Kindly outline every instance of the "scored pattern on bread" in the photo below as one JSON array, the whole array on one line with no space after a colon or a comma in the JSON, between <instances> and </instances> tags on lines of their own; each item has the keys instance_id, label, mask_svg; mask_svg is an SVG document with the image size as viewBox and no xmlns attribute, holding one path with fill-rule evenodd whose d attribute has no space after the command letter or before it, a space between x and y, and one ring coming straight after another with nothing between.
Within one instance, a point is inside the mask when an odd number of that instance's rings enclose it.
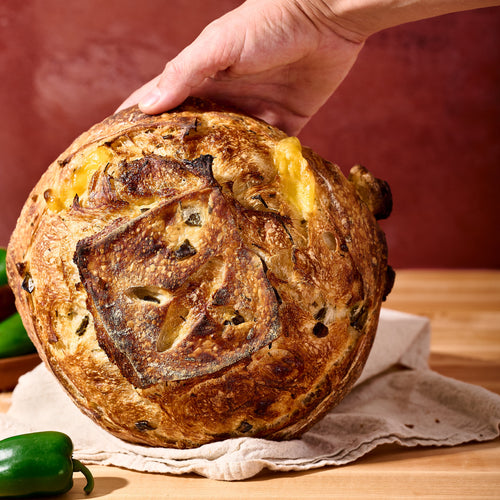
<instances>
[{"instance_id":1,"label":"scored pattern on bread","mask_svg":"<svg viewBox=\"0 0 500 500\"><path fill-rule=\"evenodd\" d=\"M90 297L89 305L95 321L99 343L128 379L137 386L146 387L162 381L187 379L215 372L251 354L274 340L281 333L276 294L266 276L261 259L244 244L237 227L237 220L211 174L211 156L193 161L192 166L201 165L200 176L206 178L202 189L168 197L157 206L146 211L134 219L119 224L78 242L75 258L83 283ZM160 196L137 182L133 190L153 196ZM172 163L154 158L155 164L170 170ZM168 177L162 170L154 175ZM130 172L125 164L123 172ZM182 164L175 167L181 170Z\"/></svg>"}]
</instances>

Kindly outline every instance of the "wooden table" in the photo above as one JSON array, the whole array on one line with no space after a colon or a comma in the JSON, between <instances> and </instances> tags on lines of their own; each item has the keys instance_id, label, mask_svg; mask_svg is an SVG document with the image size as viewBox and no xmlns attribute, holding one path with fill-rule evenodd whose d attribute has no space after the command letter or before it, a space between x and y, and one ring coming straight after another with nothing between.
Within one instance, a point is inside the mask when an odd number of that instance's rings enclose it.
<instances>
[{"instance_id":1,"label":"wooden table","mask_svg":"<svg viewBox=\"0 0 500 500\"><path fill-rule=\"evenodd\" d=\"M262 473L253 479L241 482L218 482L193 475L175 476L137 473L113 467L90 466L96 480L96 486L91 498L156 500L161 499L241 499L332 499L411 498L415 497L440 498L500 498L500 440L491 442L471 444L450 448L422 448L402 449L392 445L379 448L353 464L341 467L331 467L303 473ZM442 374L481 386L500 394L500 271L436 271L399 270L395 288L387 302L385 307L430 317L432 325L432 351L430 362L433 369ZM64 498L85 498L82 491L84 479L75 474L75 487ZM0 394L0 411L7 411L10 399L10 394Z\"/></svg>"}]
</instances>

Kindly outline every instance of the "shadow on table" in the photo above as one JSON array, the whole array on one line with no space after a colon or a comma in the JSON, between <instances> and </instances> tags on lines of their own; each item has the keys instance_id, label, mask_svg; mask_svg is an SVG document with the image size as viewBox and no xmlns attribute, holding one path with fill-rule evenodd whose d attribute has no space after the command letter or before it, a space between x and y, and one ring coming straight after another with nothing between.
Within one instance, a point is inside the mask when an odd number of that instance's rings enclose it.
<instances>
[{"instance_id":1,"label":"shadow on table","mask_svg":"<svg viewBox=\"0 0 500 500\"><path fill-rule=\"evenodd\" d=\"M74 476L74 487L63 497L58 497L62 499L66 498L83 499L93 499L108 495L128 485L129 481L121 477L103 476L95 477L95 484L93 492L89 495L85 494L84 489L86 482L85 477L78 477Z\"/></svg>"}]
</instances>

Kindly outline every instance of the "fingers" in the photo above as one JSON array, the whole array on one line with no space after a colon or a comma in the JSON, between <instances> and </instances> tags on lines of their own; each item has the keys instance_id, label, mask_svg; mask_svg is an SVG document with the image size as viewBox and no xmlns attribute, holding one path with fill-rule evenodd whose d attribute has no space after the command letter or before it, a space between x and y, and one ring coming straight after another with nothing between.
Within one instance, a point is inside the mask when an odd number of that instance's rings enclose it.
<instances>
[{"instance_id":1,"label":"fingers","mask_svg":"<svg viewBox=\"0 0 500 500\"><path fill-rule=\"evenodd\" d=\"M135 91L118 107L116 111L124 109L134 105L138 105L142 112L149 114L156 114L173 108L180 104L189 96L192 89L203 82L207 78L211 75L212 65L197 66L190 62L192 58L181 52L177 57L168 63L162 73L151 80Z\"/></svg>"},{"instance_id":2,"label":"fingers","mask_svg":"<svg viewBox=\"0 0 500 500\"><path fill-rule=\"evenodd\" d=\"M167 64L162 74L155 79L155 84L147 88L147 92L141 94L139 101L139 107L144 113L153 114L159 113L173 108L183 102L188 97L196 83L203 81L205 77L205 71L202 69L191 68L182 60L185 56L181 54Z\"/></svg>"},{"instance_id":3,"label":"fingers","mask_svg":"<svg viewBox=\"0 0 500 500\"><path fill-rule=\"evenodd\" d=\"M152 80L151 80L135 91L116 109L116 112L126 108L130 107L139 103L146 95L150 93L153 88L157 86L158 81L161 75L159 75Z\"/></svg>"},{"instance_id":4,"label":"fingers","mask_svg":"<svg viewBox=\"0 0 500 500\"><path fill-rule=\"evenodd\" d=\"M182 51L172 60L168 62L162 74L137 92L139 99L139 107L144 113L153 114L163 112L180 104L190 95L194 95L196 89L200 88L207 79L211 79L220 72L225 70L233 64L237 59L241 50L242 40L241 30L237 30L225 28L226 24L222 18L205 28L196 40Z\"/></svg>"},{"instance_id":5,"label":"fingers","mask_svg":"<svg viewBox=\"0 0 500 500\"><path fill-rule=\"evenodd\" d=\"M238 16L229 13L208 25L195 40L173 59L167 63L162 73L131 94L120 106L118 110L137 104L143 113L156 114L173 108L180 104L207 80L229 67L236 59L241 51L243 31L236 22L236 26L231 20L234 16L238 21Z\"/></svg>"}]
</instances>

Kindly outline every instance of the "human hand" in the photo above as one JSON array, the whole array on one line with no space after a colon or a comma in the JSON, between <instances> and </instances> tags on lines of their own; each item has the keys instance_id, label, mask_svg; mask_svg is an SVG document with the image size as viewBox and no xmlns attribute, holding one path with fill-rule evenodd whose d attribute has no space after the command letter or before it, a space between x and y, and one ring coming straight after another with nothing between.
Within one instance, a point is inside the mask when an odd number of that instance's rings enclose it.
<instances>
[{"instance_id":1,"label":"human hand","mask_svg":"<svg viewBox=\"0 0 500 500\"><path fill-rule=\"evenodd\" d=\"M208 25L194 42L167 63L163 72L131 95L118 109L137 104L144 113L154 114L168 110L178 105L188 96L209 97L223 104L229 104L282 129L290 135L296 135L337 88L348 73L368 36L381 30L404 23L457 11L498 5L500 0L248 0L237 8Z\"/></svg>"},{"instance_id":2,"label":"human hand","mask_svg":"<svg viewBox=\"0 0 500 500\"><path fill-rule=\"evenodd\" d=\"M322 13L310 7L315 2L284 0L248 0L240 6L207 26L195 41L167 63L163 72L131 95L118 109L138 104L142 111L151 114L159 113L178 106L188 95L211 98L220 103L234 106L249 114L261 118L295 136L338 87L354 63L363 44L363 37L346 35L339 26L339 34Z\"/></svg>"}]
</instances>

